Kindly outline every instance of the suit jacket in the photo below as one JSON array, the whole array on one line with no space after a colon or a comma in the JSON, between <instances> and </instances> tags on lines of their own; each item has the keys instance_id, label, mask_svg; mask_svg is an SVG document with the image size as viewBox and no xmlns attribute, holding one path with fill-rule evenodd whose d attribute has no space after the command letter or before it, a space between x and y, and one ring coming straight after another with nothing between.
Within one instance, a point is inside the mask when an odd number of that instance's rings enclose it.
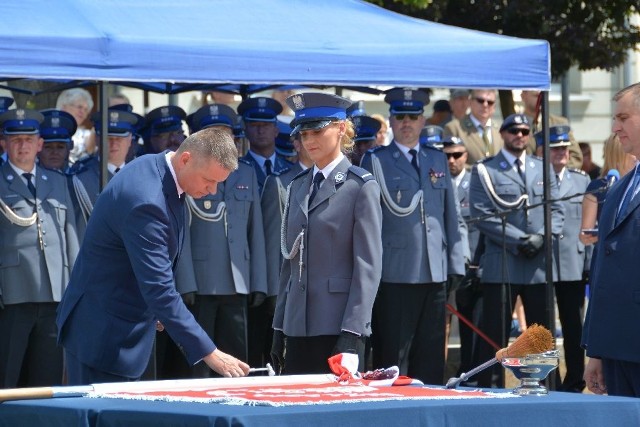
<instances>
[{"instance_id":1,"label":"suit jacket","mask_svg":"<svg viewBox=\"0 0 640 427\"><path fill-rule=\"evenodd\" d=\"M506 214L505 240L506 248L506 264L507 276L503 278L502 270L503 262L503 237L501 220L497 215L478 222L477 227L485 237L485 250L481 259L482 273L481 281L485 283L501 283L524 284L537 284L545 282L545 265L544 248L532 259L520 254L518 248L527 234L544 234L544 210L542 205L529 210L521 208ZM535 205L543 202L543 162L538 158L527 155L525 170L526 183L522 181L519 174L501 153L480 162L485 166L497 195L502 199L509 202L514 201L524 194L528 194L528 205ZM497 209L481 183L476 164L473 168L470 186L470 212L472 217L483 217L493 215L505 209ZM562 232L564 213L563 205L557 201L551 203L552 217L552 233L557 236ZM551 170L551 200L557 200L558 190L555 175Z\"/></svg>"},{"instance_id":2,"label":"suit jacket","mask_svg":"<svg viewBox=\"0 0 640 427\"><path fill-rule=\"evenodd\" d=\"M238 169L230 174L226 181L218 184L217 193L196 199L195 203L200 210L210 214L216 212L221 202L226 204L226 215L218 221L205 220L190 212L191 220L189 238L191 258L181 255L176 282L177 288L180 293L197 291L198 295L221 295L248 294L252 292L267 293L266 259L262 216L257 183L253 167L241 160ZM196 283L182 280L184 268L192 268Z\"/></svg>"},{"instance_id":3,"label":"suit jacket","mask_svg":"<svg viewBox=\"0 0 640 427\"><path fill-rule=\"evenodd\" d=\"M420 284L446 281L449 274L465 275L465 247L468 243L462 240L459 228L464 225L458 206L456 195L445 156L441 151L423 146L418 152L420 176L394 142L387 146L378 147L368 151L364 156L361 164L363 168L372 171L372 157L375 156L380 162L384 176L384 182L394 202L403 207L409 206L412 199L420 189L424 192L422 207L418 206L410 215L401 217L391 212L386 204L382 202L383 221L382 225L383 257L382 281L392 283L409 283Z\"/></svg>"},{"instance_id":4,"label":"suit jacket","mask_svg":"<svg viewBox=\"0 0 640 427\"><path fill-rule=\"evenodd\" d=\"M462 120L455 119L445 125L444 130L444 136L455 136L462 139L468 152L467 164L472 165L477 161L486 157L485 144L476 127L470 117L470 114L466 114ZM499 131L499 126L492 120L491 130L492 140L490 156L496 155L500 151L503 146L503 141Z\"/></svg>"},{"instance_id":5,"label":"suit jacket","mask_svg":"<svg viewBox=\"0 0 640 427\"><path fill-rule=\"evenodd\" d=\"M251 153L248 152L241 158L246 161L253 166L255 170L259 188L259 193L261 194L266 178L266 176L264 172L260 166ZM272 171L275 172L281 173L292 167L292 164L277 154L275 158L275 163L272 168Z\"/></svg>"},{"instance_id":6,"label":"suit jacket","mask_svg":"<svg viewBox=\"0 0 640 427\"><path fill-rule=\"evenodd\" d=\"M27 218L37 211L37 219L33 225L25 226L16 225L9 221L5 215L0 216L0 296L4 304L59 302L66 287L72 267L78 251L78 243L75 226L75 215L65 176L61 173L36 166L36 197L35 201L22 178L18 177L8 161L0 166L0 197L10 210L20 217ZM42 237L42 246L38 243Z\"/></svg>"},{"instance_id":7,"label":"suit jacket","mask_svg":"<svg viewBox=\"0 0 640 427\"><path fill-rule=\"evenodd\" d=\"M635 267L640 255L640 198L637 194L632 200L616 226L616 215L624 194L634 174L629 173L609 189L602 211L599 222L598 242L591 268L591 294L583 331L582 343L586 350L587 356L605 358L640 363L640 331L635 327L640 321L640 281L636 280L637 272Z\"/></svg>"},{"instance_id":8,"label":"suit jacket","mask_svg":"<svg viewBox=\"0 0 640 427\"><path fill-rule=\"evenodd\" d=\"M562 232L558 237L555 254L556 266L558 274L557 280L561 282L582 280L583 271L589 271L590 252L579 239L582 219L582 205L583 195L562 200L565 214ZM565 198L585 192L590 180L587 174L580 170L566 168L561 182L559 186L558 197Z\"/></svg>"},{"instance_id":9,"label":"suit jacket","mask_svg":"<svg viewBox=\"0 0 640 427\"><path fill-rule=\"evenodd\" d=\"M148 362L153 345L156 319L161 321L169 335L184 352L188 361L193 365L215 349L213 342L200 327L183 303L174 283L174 267L180 251L184 232L184 201L178 197L176 184L173 178L163 152L155 155L145 155L133 161L110 181L96 202L68 287L58 308L57 322L59 333L58 341L81 362L95 369L130 378L140 377Z\"/></svg>"},{"instance_id":10,"label":"suit jacket","mask_svg":"<svg viewBox=\"0 0 640 427\"><path fill-rule=\"evenodd\" d=\"M261 199L262 214L264 227L267 263L267 278L268 296L276 296L278 292L279 274L283 259L281 252L281 243L280 239L281 233L282 216L284 208L286 194L286 190L291 181L303 170L299 163L295 163L291 168L281 173L277 172L266 178Z\"/></svg>"},{"instance_id":11,"label":"suit jacket","mask_svg":"<svg viewBox=\"0 0 640 427\"><path fill-rule=\"evenodd\" d=\"M382 258L380 194L378 185L370 174L360 168L352 166L345 157L334 169L321 186L309 207L308 202L312 180L312 168L300 174L291 183L285 239L288 252L292 248L294 240L304 230L303 247L294 258L283 263L273 325L274 329L283 330L286 336L306 337L325 335L338 335L343 329L365 336L371 334L371 320L373 304L379 284Z\"/></svg>"}]
</instances>

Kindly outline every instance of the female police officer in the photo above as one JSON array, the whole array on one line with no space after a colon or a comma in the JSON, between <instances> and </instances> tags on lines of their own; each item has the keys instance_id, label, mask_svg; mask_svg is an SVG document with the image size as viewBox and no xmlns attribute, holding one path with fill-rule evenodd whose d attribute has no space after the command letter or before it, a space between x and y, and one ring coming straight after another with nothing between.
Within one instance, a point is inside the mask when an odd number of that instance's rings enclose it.
<instances>
[{"instance_id":1,"label":"female police officer","mask_svg":"<svg viewBox=\"0 0 640 427\"><path fill-rule=\"evenodd\" d=\"M343 152L351 146L354 132L352 123L346 119L346 109L351 102L336 95L320 93L305 93L288 97L286 102L295 112L292 135L300 131L302 143L315 165L300 174L291 182L288 190L281 235L282 251L284 257L273 325L275 331L272 349L272 358L276 367L288 374L324 373L329 370L327 358L337 353L354 353L359 355L359 370L363 370L364 338L371 333L371 313L381 274L382 255L380 189L372 175L363 169L351 165Z\"/></svg>"}]
</instances>

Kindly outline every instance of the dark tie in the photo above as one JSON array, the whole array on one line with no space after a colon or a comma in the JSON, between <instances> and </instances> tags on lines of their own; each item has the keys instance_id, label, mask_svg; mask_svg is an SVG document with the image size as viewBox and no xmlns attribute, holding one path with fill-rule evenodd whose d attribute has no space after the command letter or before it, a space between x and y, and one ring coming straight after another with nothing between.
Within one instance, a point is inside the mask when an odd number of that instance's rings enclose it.
<instances>
[{"instance_id":1,"label":"dark tie","mask_svg":"<svg viewBox=\"0 0 640 427\"><path fill-rule=\"evenodd\" d=\"M638 185L640 182L640 169L637 165L634 172L633 180L632 183L624 197L619 209L618 214L616 218L616 225L626 212L627 209L630 202L633 198Z\"/></svg>"},{"instance_id":2,"label":"dark tie","mask_svg":"<svg viewBox=\"0 0 640 427\"><path fill-rule=\"evenodd\" d=\"M556 176L557 186L560 187L561 185L561 179L560 174L556 174Z\"/></svg>"},{"instance_id":3,"label":"dark tie","mask_svg":"<svg viewBox=\"0 0 640 427\"><path fill-rule=\"evenodd\" d=\"M317 193L319 189L322 182L325 178L322 172L318 171L315 175L313 179L313 181L312 190L310 195L308 204L311 205L311 204Z\"/></svg>"},{"instance_id":4,"label":"dark tie","mask_svg":"<svg viewBox=\"0 0 640 427\"><path fill-rule=\"evenodd\" d=\"M115 170L114 174L119 172L120 170L120 169L118 166Z\"/></svg>"},{"instance_id":5,"label":"dark tie","mask_svg":"<svg viewBox=\"0 0 640 427\"><path fill-rule=\"evenodd\" d=\"M523 182L526 182L525 178L525 174L522 168L522 163L520 159L518 159L520 158L516 159L514 163L516 164L517 171L521 178Z\"/></svg>"},{"instance_id":6,"label":"dark tie","mask_svg":"<svg viewBox=\"0 0 640 427\"><path fill-rule=\"evenodd\" d=\"M270 159L266 159L264 163L266 174L267 176L272 174L272 163Z\"/></svg>"},{"instance_id":7,"label":"dark tie","mask_svg":"<svg viewBox=\"0 0 640 427\"><path fill-rule=\"evenodd\" d=\"M34 184L33 184L31 179L33 175L30 173L23 173L22 175L27 181L27 186L29 190L34 198L35 200L36 194L36 190Z\"/></svg>"},{"instance_id":8,"label":"dark tie","mask_svg":"<svg viewBox=\"0 0 640 427\"><path fill-rule=\"evenodd\" d=\"M410 149L409 152L410 153L412 157L411 160L411 164L418 173L419 176L419 167L417 161L417 151L414 149Z\"/></svg>"}]
</instances>

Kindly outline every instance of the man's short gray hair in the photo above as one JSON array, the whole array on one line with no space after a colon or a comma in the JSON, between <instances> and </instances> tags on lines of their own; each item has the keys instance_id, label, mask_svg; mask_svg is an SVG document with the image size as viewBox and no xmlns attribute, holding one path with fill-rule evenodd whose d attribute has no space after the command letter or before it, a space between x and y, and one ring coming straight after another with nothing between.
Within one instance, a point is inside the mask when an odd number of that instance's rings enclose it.
<instances>
[{"instance_id":1,"label":"man's short gray hair","mask_svg":"<svg viewBox=\"0 0 640 427\"><path fill-rule=\"evenodd\" d=\"M179 147L176 153L189 152L198 159L211 160L215 160L224 168L230 171L236 170L238 166L238 152L232 136L225 130L213 127L201 130L191 135L184 140Z\"/></svg>"},{"instance_id":2,"label":"man's short gray hair","mask_svg":"<svg viewBox=\"0 0 640 427\"><path fill-rule=\"evenodd\" d=\"M636 83L631 85L624 88L615 94L613 98L613 101L617 102L628 93L631 93L633 97L633 104L636 108L636 109L640 110L640 83Z\"/></svg>"},{"instance_id":3,"label":"man's short gray hair","mask_svg":"<svg viewBox=\"0 0 640 427\"><path fill-rule=\"evenodd\" d=\"M94 104L91 94L87 90L80 88L72 88L62 91L57 99L56 104L56 109L61 110L63 106L67 105L71 105L78 100L83 100L87 105L90 112L93 108Z\"/></svg>"}]
</instances>

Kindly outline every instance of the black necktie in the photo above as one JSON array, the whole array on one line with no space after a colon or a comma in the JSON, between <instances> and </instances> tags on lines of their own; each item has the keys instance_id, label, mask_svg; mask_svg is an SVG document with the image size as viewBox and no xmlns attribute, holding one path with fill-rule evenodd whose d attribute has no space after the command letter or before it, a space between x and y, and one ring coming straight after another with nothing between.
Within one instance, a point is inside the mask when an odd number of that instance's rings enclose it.
<instances>
[{"instance_id":1,"label":"black necktie","mask_svg":"<svg viewBox=\"0 0 640 427\"><path fill-rule=\"evenodd\" d=\"M22 175L27 181L27 186L29 190L34 198L35 200L36 194L36 190L34 184L33 184L31 179L33 175L30 173L23 173Z\"/></svg>"},{"instance_id":2,"label":"black necktie","mask_svg":"<svg viewBox=\"0 0 640 427\"><path fill-rule=\"evenodd\" d=\"M417 161L417 151L414 149L410 149L409 152L410 153L412 157L411 160L411 164L418 173L419 175L419 167Z\"/></svg>"},{"instance_id":3,"label":"black necktie","mask_svg":"<svg viewBox=\"0 0 640 427\"><path fill-rule=\"evenodd\" d=\"M120 170L120 169L118 166L115 170L114 174L119 172Z\"/></svg>"},{"instance_id":4,"label":"black necktie","mask_svg":"<svg viewBox=\"0 0 640 427\"><path fill-rule=\"evenodd\" d=\"M522 163L520 159L519 158L515 160L516 168L517 166L517 171L521 178L523 182L526 182L525 178L525 174L522 168Z\"/></svg>"},{"instance_id":5,"label":"black necktie","mask_svg":"<svg viewBox=\"0 0 640 427\"><path fill-rule=\"evenodd\" d=\"M308 204L311 205L311 204L319 189L322 182L325 178L322 172L318 171L315 175L313 179L312 191L310 195Z\"/></svg>"},{"instance_id":6,"label":"black necktie","mask_svg":"<svg viewBox=\"0 0 640 427\"><path fill-rule=\"evenodd\" d=\"M267 176L272 174L272 163L270 159L266 159L264 163L266 174Z\"/></svg>"}]
</instances>

